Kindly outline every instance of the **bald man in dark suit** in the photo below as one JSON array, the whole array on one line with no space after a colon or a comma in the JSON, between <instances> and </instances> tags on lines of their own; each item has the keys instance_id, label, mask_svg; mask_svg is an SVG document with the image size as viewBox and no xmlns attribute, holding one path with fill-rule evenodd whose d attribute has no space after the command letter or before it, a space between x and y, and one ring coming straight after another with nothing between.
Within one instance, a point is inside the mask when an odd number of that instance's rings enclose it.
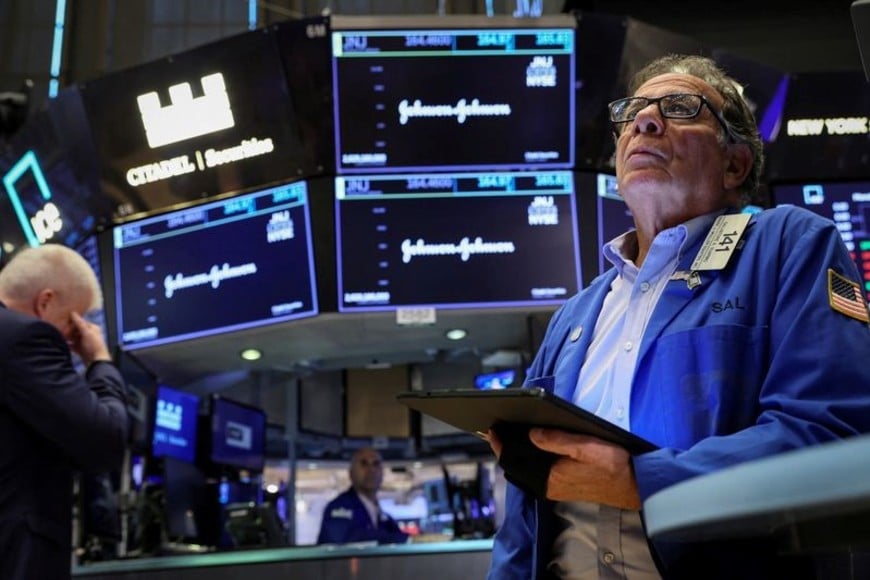
<instances>
[{"instance_id":1,"label":"bald man in dark suit","mask_svg":"<svg viewBox=\"0 0 870 580\"><path fill-rule=\"evenodd\" d=\"M128 428L123 381L111 358L99 327L85 320L82 315L102 305L102 296L94 272L83 258L69 248L51 244L21 251L0 272L0 577L5 580L56 579L70 578L71 561L71 522L73 472L77 470L118 470L123 459ZM82 377L74 369L70 352L76 352L88 368Z\"/></svg>"}]
</instances>

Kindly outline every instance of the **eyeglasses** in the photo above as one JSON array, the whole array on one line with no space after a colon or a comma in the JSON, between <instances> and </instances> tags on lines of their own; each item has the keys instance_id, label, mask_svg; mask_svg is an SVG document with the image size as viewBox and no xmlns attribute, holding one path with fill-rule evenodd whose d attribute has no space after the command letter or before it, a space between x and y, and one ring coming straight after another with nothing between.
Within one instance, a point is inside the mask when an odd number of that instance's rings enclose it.
<instances>
[{"instance_id":1,"label":"eyeglasses","mask_svg":"<svg viewBox=\"0 0 870 580\"><path fill-rule=\"evenodd\" d=\"M665 95L656 98L638 97L630 97L617 100L608 104L610 122L619 125L633 121L639 112L655 102L662 117L673 119L691 119L697 117L700 113L702 106L706 105L713 115L722 126L729 138L736 142L738 141L727 123L718 111L714 109L707 99L703 95L679 93ZM621 132L621 127L617 132Z\"/></svg>"}]
</instances>

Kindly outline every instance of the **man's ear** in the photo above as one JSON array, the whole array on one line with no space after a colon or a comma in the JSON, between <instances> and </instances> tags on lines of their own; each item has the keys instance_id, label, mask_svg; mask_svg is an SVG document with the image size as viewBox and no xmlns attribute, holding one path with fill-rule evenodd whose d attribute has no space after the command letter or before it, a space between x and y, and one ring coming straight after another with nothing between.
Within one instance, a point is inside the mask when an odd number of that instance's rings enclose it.
<instances>
[{"instance_id":1,"label":"man's ear","mask_svg":"<svg viewBox=\"0 0 870 580\"><path fill-rule=\"evenodd\" d=\"M727 145L724 171L723 178L723 186L726 191L735 190L742 185L752 169L753 161L752 153L748 145L741 143Z\"/></svg>"},{"instance_id":2,"label":"man's ear","mask_svg":"<svg viewBox=\"0 0 870 580\"><path fill-rule=\"evenodd\" d=\"M49 306L56 296L55 290L48 288L39 291L34 298L34 312L38 318L43 318Z\"/></svg>"}]
</instances>

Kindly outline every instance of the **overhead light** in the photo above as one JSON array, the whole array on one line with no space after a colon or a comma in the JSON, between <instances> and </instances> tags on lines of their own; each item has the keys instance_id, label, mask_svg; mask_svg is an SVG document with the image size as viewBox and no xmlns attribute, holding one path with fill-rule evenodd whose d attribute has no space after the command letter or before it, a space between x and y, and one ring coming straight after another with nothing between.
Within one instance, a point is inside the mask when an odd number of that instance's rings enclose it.
<instances>
[{"instance_id":1,"label":"overhead light","mask_svg":"<svg viewBox=\"0 0 870 580\"><path fill-rule=\"evenodd\" d=\"M241 351L240 354L241 358L247 361L254 361L258 360L262 357L262 353L259 349L253 348L249 348Z\"/></svg>"},{"instance_id":2,"label":"overhead light","mask_svg":"<svg viewBox=\"0 0 870 580\"><path fill-rule=\"evenodd\" d=\"M467 330L457 328L449 330L445 333L446 338L450 340L461 340L467 336Z\"/></svg>"}]
</instances>

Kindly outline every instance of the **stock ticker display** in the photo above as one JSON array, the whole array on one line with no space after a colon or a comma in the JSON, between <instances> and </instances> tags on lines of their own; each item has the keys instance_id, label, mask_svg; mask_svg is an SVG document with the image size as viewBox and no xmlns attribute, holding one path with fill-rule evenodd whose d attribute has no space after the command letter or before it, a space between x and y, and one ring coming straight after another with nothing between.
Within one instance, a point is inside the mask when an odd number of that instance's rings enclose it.
<instances>
[{"instance_id":1,"label":"stock ticker display","mask_svg":"<svg viewBox=\"0 0 870 580\"><path fill-rule=\"evenodd\" d=\"M579 290L582 279L578 247L579 236L572 173L565 171L344 176L336 178L336 227L338 259L339 311L386 310L404 306L438 306L447 308L560 304Z\"/></svg>"},{"instance_id":2,"label":"stock ticker display","mask_svg":"<svg viewBox=\"0 0 870 580\"><path fill-rule=\"evenodd\" d=\"M573 164L574 117L574 29L559 29L401 30L332 31L336 145L336 166L338 173L355 173L435 169L566 168Z\"/></svg>"},{"instance_id":3,"label":"stock ticker display","mask_svg":"<svg viewBox=\"0 0 870 580\"><path fill-rule=\"evenodd\" d=\"M870 300L870 181L866 182L818 182L795 184L780 184L772 187L772 194L777 205L789 204L803 207L834 221L851 255L857 266L865 296Z\"/></svg>"},{"instance_id":4,"label":"stock ticker display","mask_svg":"<svg viewBox=\"0 0 870 580\"><path fill-rule=\"evenodd\" d=\"M316 315L318 311L306 182L297 182L119 225L113 231L118 334L120 344L129 350Z\"/></svg>"}]
</instances>

